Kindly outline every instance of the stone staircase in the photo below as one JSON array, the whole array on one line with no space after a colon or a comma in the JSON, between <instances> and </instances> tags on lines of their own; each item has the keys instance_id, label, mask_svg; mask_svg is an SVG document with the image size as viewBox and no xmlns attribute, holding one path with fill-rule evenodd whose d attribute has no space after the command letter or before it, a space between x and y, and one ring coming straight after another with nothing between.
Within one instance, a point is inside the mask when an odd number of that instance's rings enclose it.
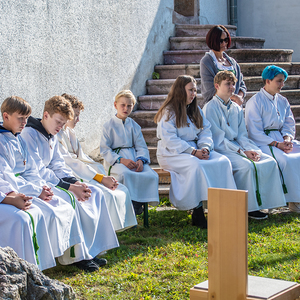
<instances>
[{"instance_id":1,"label":"stone staircase","mask_svg":"<svg viewBox=\"0 0 300 300\"><path fill-rule=\"evenodd\" d=\"M175 32L175 37L170 37L170 50L164 52L164 65L159 65L155 66L155 72L159 73L160 79L146 81L147 94L138 98L139 107L131 116L142 128L143 134L149 149L152 167L159 175L160 180L159 191L161 196L168 196L169 190L170 178L169 173L161 169L157 163L156 152L157 141L156 134L156 125L153 120L157 111L166 97L171 87L178 75L191 75L195 77L197 82L197 100L201 108L204 104L200 89L201 80L200 75L199 64L201 59L208 50L205 40L206 33L214 25L176 25ZM300 136L300 63L291 63L293 50L275 49L263 49L264 45L264 39L243 37L236 36L236 26L226 25L232 38L232 42L231 49L227 50L228 55L236 59L241 68L247 88L247 92L246 101L259 90L262 86L261 74L266 65L275 64L283 68L288 72L289 76L282 91L282 95L288 98L291 104L293 113L297 123L296 128L298 140Z\"/></svg>"}]
</instances>

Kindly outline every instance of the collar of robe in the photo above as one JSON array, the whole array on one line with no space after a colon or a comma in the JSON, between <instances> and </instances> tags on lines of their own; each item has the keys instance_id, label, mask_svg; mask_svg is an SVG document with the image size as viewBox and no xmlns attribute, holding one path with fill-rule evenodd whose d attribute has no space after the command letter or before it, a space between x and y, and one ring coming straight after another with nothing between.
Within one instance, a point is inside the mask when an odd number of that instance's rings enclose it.
<instances>
[{"instance_id":1,"label":"collar of robe","mask_svg":"<svg viewBox=\"0 0 300 300\"><path fill-rule=\"evenodd\" d=\"M16 136L21 133L18 133L20 132L13 134L15 133L12 133L13 132L6 129L2 126L2 123L0 126L0 133L9 132L10 132L15 136Z\"/></svg>"},{"instance_id":2,"label":"collar of robe","mask_svg":"<svg viewBox=\"0 0 300 300\"><path fill-rule=\"evenodd\" d=\"M47 133L46 129L43 126L41 122L41 119L30 116L28 119L28 121L26 127L31 127L35 129L45 136L47 139L48 140L52 138L54 136L51 134Z\"/></svg>"}]
</instances>

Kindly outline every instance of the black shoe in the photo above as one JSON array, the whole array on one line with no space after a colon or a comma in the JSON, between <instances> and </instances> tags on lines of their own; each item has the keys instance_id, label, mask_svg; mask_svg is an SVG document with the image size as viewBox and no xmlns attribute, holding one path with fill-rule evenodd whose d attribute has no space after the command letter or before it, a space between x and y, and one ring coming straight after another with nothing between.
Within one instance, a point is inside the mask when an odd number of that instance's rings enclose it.
<instances>
[{"instance_id":1,"label":"black shoe","mask_svg":"<svg viewBox=\"0 0 300 300\"><path fill-rule=\"evenodd\" d=\"M204 208L200 207L194 209L192 215L192 225L195 226L199 227L203 229L207 229L207 221L204 214L203 209Z\"/></svg>"},{"instance_id":2,"label":"black shoe","mask_svg":"<svg viewBox=\"0 0 300 300\"><path fill-rule=\"evenodd\" d=\"M258 211L249 212L248 215L248 217L253 219L260 220L267 219L268 217L268 215L258 210Z\"/></svg>"},{"instance_id":3,"label":"black shoe","mask_svg":"<svg viewBox=\"0 0 300 300\"><path fill-rule=\"evenodd\" d=\"M135 212L135 215L140 215L142 214L144 210L143 203L132 200L133 207Z\"/></svg>"},{"instance_id":4,"label":"black shoe","mask_svg":"<svg viewBox=\"0 0 300 300\"><path fill-rule=\"evenodd\" d=\"M99 269L98 265L92 260L81 260L81 261L73 263L73 265L80 269L85 271L87 272L91 272L98 271Z\"/></svg>"},{"instance_id":5,"label":"black shoe","mask_svg":"<svg viewBox=\"0 0 300 300\"><path fill-rule=\"evenodd\" d=\"M98 267L106 266L105 265L107 264L107 260L103 258L94 257L92 260L94 260L92 261L98 265Z\"/></svg>"}]
</instances>

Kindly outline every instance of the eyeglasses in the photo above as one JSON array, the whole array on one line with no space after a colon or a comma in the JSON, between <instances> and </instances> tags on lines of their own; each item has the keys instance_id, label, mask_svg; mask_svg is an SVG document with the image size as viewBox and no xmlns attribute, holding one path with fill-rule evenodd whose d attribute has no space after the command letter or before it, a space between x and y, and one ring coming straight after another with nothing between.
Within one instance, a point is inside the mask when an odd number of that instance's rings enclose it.
<instances>
[{"instance_id":1,"label":"eyeglasses","mask_svg":"<svg viewBox=\"0 0 300 300\"><path fill-rule=\"evenodd\" d=\"M222 42L228 43L229 42L229 38L227 37L224 39L220 39L220 44L224 43Z\"/></svg>"}]
</instances>

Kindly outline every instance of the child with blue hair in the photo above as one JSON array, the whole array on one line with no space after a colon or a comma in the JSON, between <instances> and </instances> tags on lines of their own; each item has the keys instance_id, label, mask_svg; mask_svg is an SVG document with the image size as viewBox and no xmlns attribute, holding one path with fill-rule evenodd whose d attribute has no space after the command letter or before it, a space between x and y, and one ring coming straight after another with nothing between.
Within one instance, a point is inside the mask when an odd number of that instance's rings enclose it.
<instances>
[{"instance_id":1,"label":"child with blue hair","mask_svg":"<svg viewBox=\"0 0 300 300\"><path fill-rule=\"evenodd\" d=\"M290 210L300 213L300 145L299 141L295 140L295 121L288 100L280 94L279 94L288 76L287 72L283 69L274 65L270 65L263 70L262 77L265 86L247 102L245 112L245 118L249 136L259 147L265 153L273 156L278 164L281 177L283 190L285 194L286 201L289 202L289 206Z\"/></svg>"}]
</instances>

